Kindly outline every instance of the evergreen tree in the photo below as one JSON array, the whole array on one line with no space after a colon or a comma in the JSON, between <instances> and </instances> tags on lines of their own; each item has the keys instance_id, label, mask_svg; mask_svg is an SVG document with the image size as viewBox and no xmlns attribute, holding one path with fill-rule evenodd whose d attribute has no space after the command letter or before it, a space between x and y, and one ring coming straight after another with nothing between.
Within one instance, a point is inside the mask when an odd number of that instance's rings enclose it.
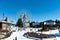
<instances>
[{"instance_id":1,"label":"evergreen tree","mask_svg":"<svg viewBox=\"0 0 60 40\"><path fill-rule=\"evenodd\" d=\"M21 27L23 26L23 23L21 18L19 18L17 22L16 26Z\"/></svg>"},{"instance_id":2,"label":"evergreen tree","mask_svg":"<svg viewBox=\"0 0 60 40\"><path fill-rule=\"evenodd\" d=\"M60 26L60 20L56 20L55 23L56 21L56 26Z\"/></svg>"}]
</instances>

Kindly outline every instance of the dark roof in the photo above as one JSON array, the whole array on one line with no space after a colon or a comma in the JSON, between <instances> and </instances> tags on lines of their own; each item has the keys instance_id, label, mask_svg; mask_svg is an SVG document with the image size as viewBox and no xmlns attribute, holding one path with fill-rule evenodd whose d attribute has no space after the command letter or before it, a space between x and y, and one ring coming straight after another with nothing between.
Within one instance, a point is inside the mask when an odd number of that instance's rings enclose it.
<instances>
[{"instance_id":1,"label":"dark roof","mask_svg":"<svg viewBox=\"0 0 60 40\"><path fill-rule=\"evenodd\" d=\"M43 21L46 22L56 22L53 20L46 20L48 21Z\"/></svg>"},{"instance_id":2,"label":"dark roof","mask_svg":"<svg viewBox=\"0 0 60 40\"><path fill-rule=\"evenodd\" d=\"M3 21L7 21L7 16L6 19Z\"/></svg>"}]
</instances>

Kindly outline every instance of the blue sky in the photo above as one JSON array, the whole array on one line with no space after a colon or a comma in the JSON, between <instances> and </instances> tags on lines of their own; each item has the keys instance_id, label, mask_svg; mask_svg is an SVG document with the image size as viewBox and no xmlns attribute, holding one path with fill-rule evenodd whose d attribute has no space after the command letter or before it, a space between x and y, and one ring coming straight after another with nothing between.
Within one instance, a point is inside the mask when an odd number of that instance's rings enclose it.
<instances>
[{"instance_id":1,"label":"blue sky","mask_svg":"<svg viewBox=\"0 0 60 40\"><path fill-rule=\"evenodd\" d=\"M12 20L15 22L17 21L17 18L14 18L19 16L16 16L18 12L22 10L26 10L29 11L29 13L28 14L30 15L28 17L31 17L30 21L37 21L37 22L44 21L44 20L49 20L49 19L55 20L56 19L60 20L60 0L0 0L0 19L2 19L2 14L4 12L6 18L7 15ZM30 14L29 13L30 13Z\"/></svg>"}]
</instances>

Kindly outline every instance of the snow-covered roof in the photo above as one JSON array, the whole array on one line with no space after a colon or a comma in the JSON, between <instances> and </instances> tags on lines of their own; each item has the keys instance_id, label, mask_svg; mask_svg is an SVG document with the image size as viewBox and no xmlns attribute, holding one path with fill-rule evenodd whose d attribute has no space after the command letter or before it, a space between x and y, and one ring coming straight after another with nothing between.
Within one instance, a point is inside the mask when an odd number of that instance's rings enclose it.
<instances>
[{"instance_id":1,"label":"snow-covered roof","mask_svg":"<svg viewBox=\"0 0 60 40\"><path fill-rule=\"evenodd\" d=\"M5 20L0 20L0 24L1 22L4 23L11 23L11 21L7 16Z\"/></svg>"}]
</instances>

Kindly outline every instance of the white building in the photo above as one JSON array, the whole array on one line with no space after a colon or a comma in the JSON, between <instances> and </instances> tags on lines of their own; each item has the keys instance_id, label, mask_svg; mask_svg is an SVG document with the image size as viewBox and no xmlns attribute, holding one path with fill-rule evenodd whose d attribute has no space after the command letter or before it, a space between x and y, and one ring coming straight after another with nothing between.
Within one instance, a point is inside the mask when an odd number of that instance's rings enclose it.
<instances>
[{"instance_id":1,"label":"white building","mask_svg":"<svg viewBox=\"0 0 60 40\"><path fill-rule=\"evenodd\" d=\"M55 21L51 20L46 20L48 21L44 21L44 25L55 25L56 24Z\"/></svg>"}]
</instances>

